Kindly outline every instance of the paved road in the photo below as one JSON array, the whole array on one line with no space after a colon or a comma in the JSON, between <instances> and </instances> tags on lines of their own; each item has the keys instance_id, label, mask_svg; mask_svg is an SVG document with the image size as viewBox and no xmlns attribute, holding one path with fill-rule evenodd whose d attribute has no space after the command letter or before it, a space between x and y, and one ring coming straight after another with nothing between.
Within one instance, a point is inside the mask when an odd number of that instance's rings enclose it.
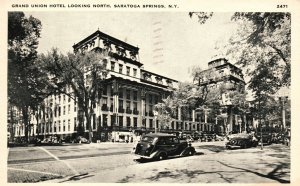
<instances>
[{"instance_id":1,"label":"paved road","mask_svg":"<svg viewBox=\"0 0 300 186\"><path fill-rule=\"evenodd\" d=\"M282 183L289 182L290 178L290 151L289 147L281 145L273 145L267 146L262 150L255 148L235 150L226 150L224 147L224 142L207 142L203 143L193 143L197 151L196 155L192 157L174 158L158 162L152 161L143 162L139 161L135 161L130 153L133 144L111 144L107 143L57 146L13 148L9 149L8 162L8 182L35 182L49 180L46 182L109 182L113 183L122 182L154 182L199 183L197 182L206 183L263 183L278 182ZM75 175L82 175L78 177L72 177Z\"/></svg>"}]
</instances>

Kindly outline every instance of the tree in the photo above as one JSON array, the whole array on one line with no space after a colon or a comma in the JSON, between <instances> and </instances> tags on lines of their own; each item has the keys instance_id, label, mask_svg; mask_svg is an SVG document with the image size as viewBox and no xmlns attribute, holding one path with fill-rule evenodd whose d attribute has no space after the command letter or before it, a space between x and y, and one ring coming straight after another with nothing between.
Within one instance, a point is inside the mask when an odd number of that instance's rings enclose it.
<instances>
[{"instance_id":1,"label":"tree","mask_svg":"<svg viewBox=\"0 0 300 186\"><path fill-rule=\"evenodd\" d=\"M237 64L246 69L246 72L250 79L258 79L259 76L267 76L270 81L268 82L267 86L259 86L256 81L251 81L249 84L250 88L254 90L258 87L269 93L273 93L283 86L290 86L291 78L290 70L291 72L291 15L287 12L254 12L242 13L238 12L233 14L231 19L239 25L238 29L224 46L216 46L220 49L218 52L226 55L234 60ZM188 13L191 17L194 15L198 16L200 24L205 24L205 22L213 16L213 13L193 12Z\"/></svg>"},{"instance_id":2,"label":"tree","mask_svg":"<svg viewBox=\"0 0 300 186\"><path fill-rule=\"evenodd\" d=\"M161 103L156 103L158 104L154 105L154 111L156 111L158 113L157 118L160 122L159 128L157 129L165 129L169 127L171 122L175 119L176 113L176 105L174 105L174 101L171 96L169 96L165 99L163 99Z\"/></svg>"},{"instance_id":3,"label":"tree","mask_svg":"<svg viewBox=\"0 0 300 186\"><path fill-rule=\"evenodd\" d=\"M35 60L37 56L37 52L38 40L42 26L40 21L32 16L26 17L23 12L9 12L8 15L8 103L15 106L22 111L22 115L25 129L25 138L28 142L29 120L29 110L37 106L44 98L48 94L45 90L46 85L45 82L45 75L39 70Z\"/></svg>"},{"instance_id":4,"label":"tree","mask_svg":"<svg viewBox=\"0 0 300 186\"><path fill-rule=\"evenodd\" d=\"M108 55L104 52L101 53L92 51L84 53L75 53L77 54L69 53L66 55L61 54L57 49L54 49L45 55L43 54L39 56L39 60L42 65L43 63L43 68L49 75L49 81L51 85L52 89L56 90L58 93L67 95L77 103L78 103L78 118L79 124L77 130L79 136L83 131L83 117L85 117L85 121L89 131L89 140L92 141L92 132L91 119L95 111L96 104L98 103L101 98L103 89L103 83L106 78L107 74L106 66L107 62ZM72 91L68 91L69 88Z\"/></svg>"}]
</instances>

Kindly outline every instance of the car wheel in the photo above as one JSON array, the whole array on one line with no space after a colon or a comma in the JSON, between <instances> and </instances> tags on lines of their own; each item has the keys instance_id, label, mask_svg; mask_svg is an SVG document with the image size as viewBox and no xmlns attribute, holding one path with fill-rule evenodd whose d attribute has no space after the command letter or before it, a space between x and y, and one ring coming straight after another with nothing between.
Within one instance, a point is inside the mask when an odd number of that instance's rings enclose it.
<instances>
[{"instance_id":1,"label":"car wheel","mask_svg":"<svg viewBox=\"0 0 300 186\"><path fill-rule=\"evenodd\" d=\"M191 150L187 153L188 156L192 156L196 153L192 150Z\"/></svg>"},{"instance_id":2,"label":"car wheel","mask_svg":"<svg viewBox=\"0 0 300 186\"><path fill-rule=\"evenodd\" d=\"M158 157L156 158L159 160L163 160L167 158L167 157L166 153L160 153Z\"/></svg>"}]
</instances>

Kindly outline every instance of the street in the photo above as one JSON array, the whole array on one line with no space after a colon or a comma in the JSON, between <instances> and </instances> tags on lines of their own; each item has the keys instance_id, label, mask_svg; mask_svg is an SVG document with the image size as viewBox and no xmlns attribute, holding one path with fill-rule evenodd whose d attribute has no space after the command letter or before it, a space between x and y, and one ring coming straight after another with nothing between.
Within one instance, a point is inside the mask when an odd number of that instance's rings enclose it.
<instances>
[{"instance_id":1,"label":"street","mask_svg":"<svg viewBox=\"0 0 300 186\"><path fill-rule=\"evenodd\" d=\"M19 147L10 148L8 155L8 183L25 182L63 182L112 183L125 183L140 182L145 183L149 182L168 183L174 182L177 183L290 183L290 147L279 144L266 145L262 151L259 147L254 148L230 150L225 150L224 142L220 142L195 142L193 145L197 152L194 156L169 158L162 161L148 161L134 160L137 158L130 153L134 144L118 143L78 144L65 144L61 146Z\"/></svg>"}]
</instances>

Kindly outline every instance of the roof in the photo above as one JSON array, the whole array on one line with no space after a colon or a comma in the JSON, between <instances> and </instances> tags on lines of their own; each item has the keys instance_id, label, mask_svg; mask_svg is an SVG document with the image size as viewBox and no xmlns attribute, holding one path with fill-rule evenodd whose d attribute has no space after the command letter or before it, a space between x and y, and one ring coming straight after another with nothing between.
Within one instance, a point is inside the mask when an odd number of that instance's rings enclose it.
<instances>
[{"instance_id":1,"label":"roof","mask_svg":"<svg viewBox=\"0 0 300 186\"><path fill-rule=\"evenodd\" d=\"M128 50L138 52L139 50L139 48L129 44L126 42L120 40L102 32L98 30L97 31L93 33L87 37L76 44L73 45L74 50L75 49L84 44L90 40L97 36L99 36L103 39L101 40L106 40L111 42L113 44L124 47L125 48Z\"/></svg>"}]
</instances>

